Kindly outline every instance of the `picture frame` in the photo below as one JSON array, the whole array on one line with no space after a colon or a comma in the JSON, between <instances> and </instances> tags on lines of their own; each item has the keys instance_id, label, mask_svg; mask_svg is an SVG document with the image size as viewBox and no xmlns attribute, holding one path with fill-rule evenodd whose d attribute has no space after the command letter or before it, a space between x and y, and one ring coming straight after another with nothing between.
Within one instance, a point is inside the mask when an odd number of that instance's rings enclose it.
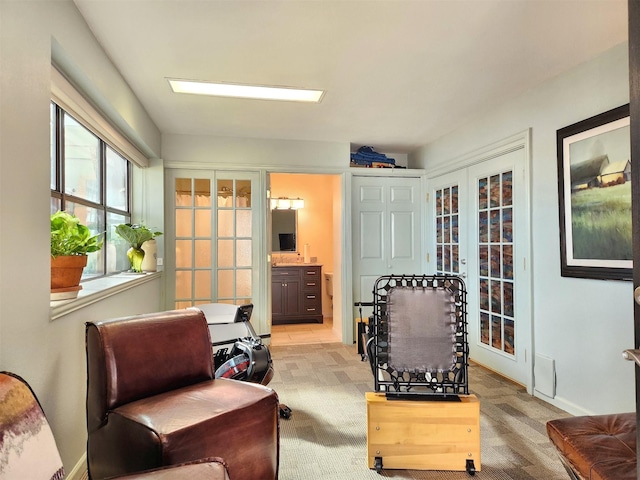
<instances>
[{"instance_id":1,"label":"picture frame","mask_svg":"<svg viewBox=\"0 0 640 480\"><path fill-rule=\"evenodd\" d=\"M557 130L557 152L561 259L561 276L611 280L632 280L632 264L631 187L630 176L631 170L629 105L627 104Z\"/></svg>"}]
</instances>

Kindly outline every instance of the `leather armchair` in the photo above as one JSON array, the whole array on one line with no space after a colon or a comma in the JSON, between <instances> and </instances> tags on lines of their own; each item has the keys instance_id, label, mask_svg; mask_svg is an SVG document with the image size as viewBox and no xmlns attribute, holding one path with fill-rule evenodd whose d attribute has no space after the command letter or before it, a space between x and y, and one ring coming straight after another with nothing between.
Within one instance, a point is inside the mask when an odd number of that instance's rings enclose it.
<instances>
[{"instance_id":1,"label":"leather armchair","mask_svg":"<svg viewBox=\"0 0 640 480\"><path fill-rule=\"evenodd\" d=\"M206 320L202 311L188 309L142 315L86 324L87 381L87 458L90 478L97 480L210 457L221 457L228 466L229 477L233 480L274 480L278 479L279 437L278 398L274 390L261 385L227 379L214 379L212 348Z\"/></svg>"}]
</instances>

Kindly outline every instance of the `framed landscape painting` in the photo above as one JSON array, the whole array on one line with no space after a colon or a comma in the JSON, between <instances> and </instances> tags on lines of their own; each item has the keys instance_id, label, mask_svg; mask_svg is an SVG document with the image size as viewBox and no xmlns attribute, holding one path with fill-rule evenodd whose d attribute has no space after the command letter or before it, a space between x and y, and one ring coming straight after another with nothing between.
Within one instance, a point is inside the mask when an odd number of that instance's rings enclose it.
<instances>
[{"instance_id":1,"label":"framed landscape painting","mask_svg":"<svg viewBox=\"0 0 640 480\"><path fill-rule=\"evenodd\" d=\"M628 104L561 129L557 131L557 146L561 257L561 276L601 279L632 280L632 268L631 183L630 179L631 169L629 108Z\"/></svg>"}]
</instances>

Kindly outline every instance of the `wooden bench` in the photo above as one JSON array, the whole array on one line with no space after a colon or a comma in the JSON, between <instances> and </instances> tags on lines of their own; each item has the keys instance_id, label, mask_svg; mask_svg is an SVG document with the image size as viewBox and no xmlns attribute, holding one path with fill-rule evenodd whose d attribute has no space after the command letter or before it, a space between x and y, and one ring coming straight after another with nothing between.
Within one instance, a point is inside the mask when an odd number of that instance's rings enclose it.
<instances>
[{"instance_id":1,"label":"wooden bench","mask_svg":"<svg viewBox=\"0 0 640 480\"><path fill-rule=\"evenodd\" d=\"M547 434L559 453L561 461L573 480L636 480L636 412L630 413L590 416L580 416L554 420L547 422Z\"/></svg>"}]
</instances>

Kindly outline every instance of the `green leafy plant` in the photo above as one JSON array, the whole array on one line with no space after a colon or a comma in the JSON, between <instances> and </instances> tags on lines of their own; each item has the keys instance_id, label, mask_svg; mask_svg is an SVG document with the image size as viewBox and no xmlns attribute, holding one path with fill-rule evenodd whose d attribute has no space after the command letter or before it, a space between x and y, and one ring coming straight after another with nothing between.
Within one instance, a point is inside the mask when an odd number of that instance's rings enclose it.
<instances>
[{"instance_id":1,"label":"green leafy plant","mask_svg":"<svg viewBox=\"0 0 640 480\"><path fill-rule=\"evenodd\" d=\"M118 224L115 229L116 233L122 238L129 243L132 248L141 249L143 243L156 237L162 235L162 232L157 231L153 231L143 225L133 224Z\"/></svg>"},{"instance_id":2,"label":"green leafy plant","mask_svg":"<svg viewBox=\"0 0 640 480\"><path fill-rule=\"evenodd\" d=\"M143 243L156 237L163 234L158 231L153 231L143 225L131 224L118 224L115 229L116 233L122 238L129 243L131 248L126 252L131 265L131 271L141 273L142 271L142 263L144 259L145 253L142 247Z\"/></svg>"},{"instance_id":3,"label":"green leafy plant","mask_svg":"<svg viewBox=\"0 0 640 480\"><path fill-rule=\"evenodd\" d=\"M66 256L80 256L100 250L103 245L103 239L101 234L91 235L89 228L82 224L76 216L63 211L59 211L51 215L51 257Z\"/></svg>"}]
</instances>

